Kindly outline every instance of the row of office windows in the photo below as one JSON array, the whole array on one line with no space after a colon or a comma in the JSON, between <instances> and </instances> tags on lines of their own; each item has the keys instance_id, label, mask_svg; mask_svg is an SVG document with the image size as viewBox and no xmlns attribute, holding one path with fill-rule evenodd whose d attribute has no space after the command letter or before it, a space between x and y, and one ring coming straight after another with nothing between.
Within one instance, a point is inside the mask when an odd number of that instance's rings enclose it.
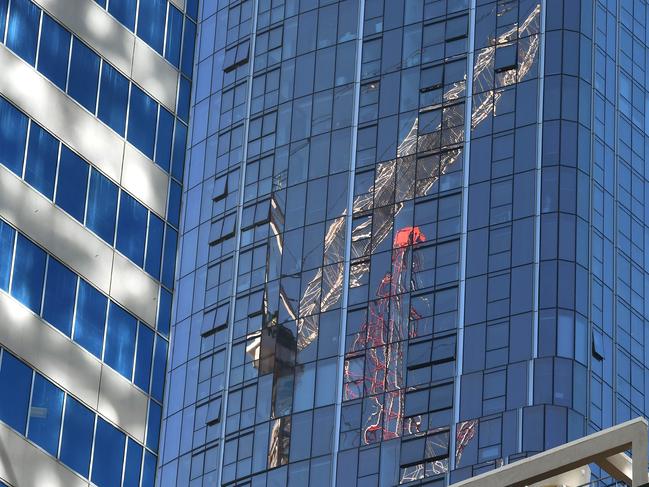
<instances>
[{"instance_id":1,"label":"row of office windows","mask_svg":"<svg viewBox=\"0 0 649 487\"><path fill-rule=\"evenodd\" d=\"M188 18L184 18L182 12L166 0L94 0L124 26L134 33L168 61L177 68L181 69L186 76L191 77L193 65L194 40L196 32L196 24ZM198 8L198 0L190 0L187 6L187 13L195 20ZM183 19L185 28L183 36Z\"/></svg>"},{"instance_id":2,"label":"row of office windows","mask_svg":"<svg viewBox=\"0 0 649 487\"><path fill-rule=\"evenodd\" d=\"M182 166L188 126L175 119L173 115L99 56L81 41L29 0L11 0L11 4L7 5L8 0L0 0L0 39L13 51L94 115L164 169L178 179L182 179ZM190 89L190 81L181 76L178 104L178 114L183 120L188 121ZM5 39L4 28L8 10L8 20Z\"/></svg>"},{"instance_id":3,"label":"row of office windows","mask_svg":"<svg viewBox=\"0 0 649 487\"><path fill-rule=\"evenodd\" d=\"M51 382L6 350L0 348L0 420L78 473L100 487L118 486L153 487L156 461L155 455ZM157 438L158 433L150 430L148 435Z\"/></svg>"},{"instance_id":4,"label":"row of office windows","mask_svg":"<svg viewBox=\"0 0 649 487\"><path fill-rule=\"evenodd\" d=\"M103 361L141 389L157 400L162 402L166 358L168 345L167 340L137 319L13 228L0 219L0 289L5 291L82 347ZM162 297L158 315L159 331L168 334L171 308L171 296Z\"/></svg>"},{"instance_id":5,"label":"row of office windows","mask_svg":"<svg viewBox=\"0 0 649 487\"><path fill-rule=\"evenodd\" d=\"M108 243L170 289L173 284L177 231L116 185L24 114L0 97L0 162ZM181 186L172 179L169 190L168 221L176 227L179 223Z\"/></svg>"}]
</instances>

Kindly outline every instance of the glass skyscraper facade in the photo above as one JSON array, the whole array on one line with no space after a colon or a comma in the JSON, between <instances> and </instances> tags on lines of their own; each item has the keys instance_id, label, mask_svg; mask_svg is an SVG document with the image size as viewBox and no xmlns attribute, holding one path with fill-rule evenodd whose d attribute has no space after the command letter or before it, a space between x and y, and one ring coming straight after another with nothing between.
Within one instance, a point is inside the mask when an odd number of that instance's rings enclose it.
<instances>
[{"instance_id":1,"label":"glass skyscraper facade","mask_svg":"<svg viewBox=\"0 0 649 487\"><path fill-rule=\"evenodd\" d=\"M172 305L198 4L195 0L0 0L0 486L151 486L155 483Z\"/></svg>"},{"instance_id":2,"label":"glass skyscraper facade","mask_svg":"<svg viewBox=\"0 0 649 487\"><path fill-rule=\"evenodd\" d=\"M159 485L316 486L388 486L406 484L444 486L647 412L646 282L646 145L649 128L647 4L640 0L239 0L202 2L199 17L172 336L159 466Z\"/></svg>"}]
</instances>

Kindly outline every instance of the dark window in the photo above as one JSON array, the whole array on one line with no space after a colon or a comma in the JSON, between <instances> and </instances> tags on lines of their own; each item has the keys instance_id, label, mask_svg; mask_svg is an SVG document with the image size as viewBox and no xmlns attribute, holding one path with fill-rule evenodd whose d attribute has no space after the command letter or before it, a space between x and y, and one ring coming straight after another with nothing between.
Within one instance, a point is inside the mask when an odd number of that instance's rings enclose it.
<instances>
[{"instance_id":1,"label":"dark window","mask_svg":"<svg viewBox=\"0 0 649 487\"><path fill-rule=\"evenodd\" d=\"M125 436L124 434L101 418L97 418L94 449L91 481L101 487L119 486L121 483Z\"/></svg>"},{"instance_id":2,"label":"dark window","mask_svg":"<svg viewBox=\"0 0 649 487\"><path fill-rule=\"evenodd\" d=\"M108 10L113 16L130 30L134 32L135 26L136 8L137 0L111 0L109 3Z\"/></svg>"},{"instance_id":3,"label":"dark window","mask_svg":"<svg viewBox=\"0 0 649 487\"><path fill-rule=\"evenodd\" d=\"M83 223L86 203L86 199L89 171L89 165L82 159L62 144L59 165L56 195L56 204L80 222Z\"/></svg>"},{"instance_id":4,"label":"dark window","mask_svg":"<svg viewBox=\"0 0 649 487\"><path fill-rule=\"evenodd\" d=\"M140 266L144 265L144 256L148 214L147 210L142 204L126 193L122 191L120 201L116 243L116 248L131 260Z\"/></svg>"},{"instance_id":5,"label":"dark window","mask_svg":"<svg viewBox=\"0 0 649 487\"><path fill-rule=\"evenodd\" d=\"M55 183L59 144L58 140L51 135L37 124L32 123L30 131L29 142L25 168L25 180L40 192L50 199L53 199Z\"/></svg>"},{"instance_id":6,"label":"dark window","mask_svg":"<svg viewBox=\"0 0 649 487\"><path fill-rule=\"evenodd\" d=\"M33 441L44 449L53 456L57 455L63 408L64 392L39 374L35 374L29 417L28 437Z\"/></svg>"},{"instance_id":7,"label":"dark window","mask_svg":"<svg viewBox=\"0 0 649 487\"><path fill-rule=\"evenodd\" d=\"M26 429L32 379L32 371L29 367L5 350L2 354L0 365L0 419L12 428L22 434L25 434Z\"/></svg>"},{"instance_id":8,"label":"dark window","mask_svg":"<svg viewBox=\"0 0 649 487\"><path fill-rule=\"evenodd\" d=\"M122 308L114 303L110 302L107 324L106 341L104 357L105 362L129 380L132 376L135 348L137 325L137 320Z\"/></svg>"},{"instance_id":9,"label":"dark window","mask_svg":"<svg viewBox=\"0 0 649 487\"><path fill-rule=\"evenodd\" d=\"M163 51L165 24L167 5L167 0L139 0L139 8L137 32L139 37L141 38L162 56Z\"/></svg>"},{"instance_id":10,"label":"dark window","mask_svg":"<svg viewBox=\"0 0 649 487\"><path fill-rule=\"evenodd\" d=\"M123 136L125 130L129 85L128 80L109 64L104 63L102 67L101 82L101 90L99 100L98 113L98 117L116 132Z\"/></svg>"},{"instance_id":11,"label":"dark window","mask_svg":"<svg viewBox=\"0 0 649 487\"><path fill-rule=\"evenodd\" d=\"M53 325L68 336L72 335L71 334L77 283L77 275L54 259L50 258L48 264L44 302L43 305L43 318Z\"/></svg>"},{"instance_id":12,"label":"dark window","mask_svg":"<svg viewBox=\"0 0 649 487\"><path fill-rule=\"evenodd\" d=\"M157 103L137 86L132 85L128 121L128 129L127 140L131 143L151 159L153 159L157 112Z\"/></svg>"},{"instance_id":13,"label":"dark window","mask_svg":"<svg viewBox=\"0 0 649 487\"><path fill-rule=\"evenodd\" d=\"M115 221L117 206L117 199L118 191L117 186L107 178L97 171L93 170L90 177L90 181L87 212L86 219L86 225L104 240L111 245L113 244L115 228Z\"/></svg>"},{"instance_id":14,"label":"dark window","mask_svg":"<svg viewBox=\"0 0 649 487\"><path fill-rule=\"evenodd\" d=\"M76 38L73 38L68 87L68 92L70 96L76 100L89 111L94 114L96 110L96 105L100 63L100 58L84 44Z\"/></svg>"},{"instance_id":15,"label":"dark window","mask_svg":"<svg viewBox=\"0 0 649 487\"><path fill-rule=\"evenodd\" d=\"M45 270L46 256L45 252L26 238L19 234L17 239L14 263L13 278L11 289L11 294L26 306L36 313L40 313L41 302Z\"/></svg>"},{"instance_id":16,"label":"dark window","mask_svg":"<svg viewBox=\"0 0 649 487\"><path fill-rule=\"evenodd\" d=\"M38 70L61 89L65 91L68 71L69 55L71 39L71 34L48 15L43 13L39 51L38 66Z\"/></svg>"},{"instance_id":17,"label":"dark window","mask_svg":"<svg viewBox=\"0 0 649 487\"><path fill-rule=\"evenodd\" d=\"M3 98L0 98L0 146L2 149L0 152L0 162L20 177L22 177L22 172L25 149L25 145L27 134L28 120L26 116Z\"/></svg>"},{"instance_id":18,"label":"dark window","mask_svg":"<svg viewBox=\"0 0 649 487\"><path fill-rule=\"evenodd\" d=\"M495 63L494 68L496 72L501 72L516 68L517 64L517 44L512 44L504 46L500 46L496 48Z\"/></svg>"},{"instance_id":19,"label":"dark window","mask_svg":"<svg viewBox=\"0 0 649 487\"><path fill-rule=\"evenodd\" d=\"M70 396L67 396L65 410L63 431L61 439L60 457L61 461L84 477L88 477L89 470L90 456L92 450L94 422L95 416L92 411L84 406L78 401Z\"/></svg>"},{"instance_id":20,"label":"dark window","mask_svg":"<svg viewBox=\"0 0 649 487\"><path fill-rule=\"evenodd\" d=\"M74 340L98 358L101 358L106 316L107 298L82 279L79 283L74 331Z\"/></svg>"},{"instance_id":21,"label":"dark window","mask_svg":"<svg viewBox=\"0 0 649 487\"><path fill-rule=\"evenodd\" d=\"M39 25L41 11L34 3L29 0L12 0L7 32L6 45L28 63L34 66L36 59Z\"/></svg>"}]
</instances>

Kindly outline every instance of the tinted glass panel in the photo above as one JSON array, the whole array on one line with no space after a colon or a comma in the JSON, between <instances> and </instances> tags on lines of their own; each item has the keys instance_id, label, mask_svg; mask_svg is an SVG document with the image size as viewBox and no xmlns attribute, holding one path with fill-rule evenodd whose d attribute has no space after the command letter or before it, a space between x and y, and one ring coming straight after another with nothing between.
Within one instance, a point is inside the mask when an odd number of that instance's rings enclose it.
<instances>
[{"instance_id":1,"label":"tinted glass panel","mask_svg":"<svg viewBox=\"0 0 649 487\"><path fill-rule=\"evenodd\" d=\"M35 64L38 39L38 33L41 10L29 0L12 0L10 9L6 45L27 62L33 65Z\"/></svg>"},{"instance_id":2,"label":"tinted glass panel","mask_svg":"<svg viewBox=\"0 0 649 487\"><path fill-rule=\"evenodd\" d=\"M156 463L156 458L150 451L145 451L144 464L142 474L142 486L153 486L154 484Z\"/></svg>"},{"instance_id":3,"label":"tinted glass panel","mask_svg":"<svg viewBox=\"0 0 649 487\"><path fill-rule=\"evenodd\" d=\"M3 221L0 219L0 288L8 292L11 270L11 265L13 254L15 230Z\"/></svg>"},{"instance_id":4,"label":"tinted glass panel","mask_svg":"<svg viewBox=\"0 0 649 487\"><path fill-rule=\"evenodd\" d=\"M89 170L90 166L82 159L62 144L61 149L57 186L56 204L80 222L84 223L84 218Z\"/></svg>"},{"instance_id":5,"label":"tinted glass panel","mask_svg":"<svg viewBox=\"0 0 649 487\"><path fill-rule=\"evenodd\" d=\"M136 12L136 0L110 0L108 7L108 11L118 20L130 30L134 32Z\"/></svg>"},{"instance_id":6,"label":"tinted glass panel","mask_svg":"<svg viewBox=\"0 0 649 487\"><path fill-rule=\"evenodd\" d=\"M140 470L142 459L142 452L143 448L129 437L126 456L126 461L123 484L121 485L124 487L139 487Z\"/></svg>"},{"instance_id":7,"label":"tinted glass panel","mask_svg":"<svg viewBox=\"0 0 649 487\"><path fill-rule=\"evenodd\" d=\"M100 359L101 357L106 315L107 298L82 279L79 283L77 302L77 307L74 330L74 340Z\"/></svg>"},{"instance_id":8,"label":"tinted glass panel","mask_svg":"<svg viewBox=\"0 0 649 487\"><path fill-rule=\"evenodd\" d=\"M100 59L94 52L76 38L73 38L72 53L70 63L70 70L68 86L68 92L71 96L92 113L94 114L96 109L97 88L99 75Z\"/></svg>"},{"instance_id":9,"label":"tinted glass panel","mask_svg":"<svg viewBox=\"0 0 649 487\"><path fill-rule=\"evenodd\" d=\"M122 374L124 377L131 378L133 369L133 361L135 348L137 321L133 316L117 305L111 302L109 312L107 325L106 344L104 360L107 364Z\"/></svg>"},{"instance_id":10,"label":"tinted glass panel","mask_svg":"<svg viewBox=\"0 0 649 487\"><path fill-rule=\"evenodd\" d=\"M165 335L168 335L170 327L171 314L172 296L170 292L163 288L161 288L160 294L158 315L157 324L157 330Z\"/></svg>"},{"instance_id":11,"label":"tinted glass panel","mask_svg":"<svg viewBox=\"0 0 649 487\"><path fill-rule=\"evenodd\" d=\"M128 80L109 64L104 63L102 67L101 85L101 89L98 110L98 117L119 134L123 136L125 130L129 83Z\"/></svg>"},{"instance_id":12,"label":"tinted glass panel","mask_svg":"<svg viewBox=\"0 0 649 487\"><path fill-rule=\"evenodd\" d=\"M0 0L0 39L4 39L4 34L6 21L6 17L8 9L8 0Z\"/></svg>"},{"instance_id":13,"label":"tinted glass panel","mask_svg":"<svg viewBox=\"0 0 649 487\"><path fill-rule=\"evenodd\" d=\"M90 181L86 221L86 225L108 243L112 244L114 236L116 211L117 207L117 186L97 171L93 170L90 177Z\"/></svg>"},{"instance_id":14,"label":"tinted glass panel","mask_svg":"<svg viewBox=\"0 0 649 487\"><path fill-rule=\"evenodd\" d=\"M56 456L58 448L59 437L61 425L64 395L63 391L39 374L36 374L33 387L32 398L30 409L29 420L28 437L52 455Z\"/></svg>"},{"instance_id":15,"label":"tinted glass panel","mask_svg":"<svg viewBox=\"0 0 649 487\"><path fill-rule=\"evenodd\" d=\"M57 164L59 143L55 138L37 124L32 123L30 131L28 150L25 167L25 180L48 198L53 199Z\"/></svg>"},{"instance_id":16,"label":"tinted glass panel","mask_svg":"<svg viewBox=\"0 0 649 487\"><path fill-rule=\"evenodd\" d=\"M165 21L167 5L167 0L140 0L139 4L138 27L137 31L139 36L161 55L163 52Z\"/></svg>"},{"instance_id":17,"label":"tinted glass panel","mask_svg":"<svg viewBox=\"0 0 649 487\"><path fill-rule=\"evenodd\" d=\"M92 446L94 423L95 416L91 411L71 396L67 396L65 410L63 431L61 441L60 458L65 464L85 477L88 477L91 450Z\"/></svg>"},{"instance_id":18,"label":"tinted glass panel","mask_svg":"<svg viewBox=\"0 0 649 487\"><path fill-rule=\"evenodd\" d=\"M61 89L65 91L67 77L71 34L59 24L46 14L43 14L39 49L38 70Z\"/></svg>"},{"instance_id":19,"label":"tinted glass panel","mask_svg":"<svg viewBox=\"0 0 649 487\"><path fill-rule=\"evenodd\" d=\"M23 236L19 234L17 238L11 294L17 299L36 313L40 312L43 284L45 271L46 255L44 251Z\"/></svg>"},{"instance_id":20,"label":"tinted glass panel","mask_svg":"<svg viewBox=\"0 0 649 487\"><path fill-rule=\"evenodd\" d=\"M188 20L185 23L185 29L183 39L181 70L186 77L191 77L192 73L194 49L194 45L196 33L196 24Z\"/></svg>"},{"instance_id":21,"label":"tinted glass panel","mask_svg":"<svg viewBox=\"0 0 649 487\"><path fill-rule=\"evenodd\" d=\"M145 391L149 391L149 385L153 348L154 332L145 325L140 324L139 328L137 344L136 365L134 380L135 384Z\"/></svg>"},{"instance_id":22,"label":"tinted glass panel","mask_svg":"<svg viewBox=\"0 0 649 487\"><path fill-rule=\"evenodd\" d=\"M167 224L166 228L166 232L164 248L164 254L162 278L162 283L166 286L171 288L173 284L177 239L177 232Z\"/></svg>"},{"instance_id":23,"label":"tinted glass panel","mask_svg":"<svg viewBox=\"0 0 649 487\"><path fill-rule=\"evenodd\" d=\"M49 259L43 308L43 317L57 328L68 336L71 336L77 281L77 277L74 273L54 259Z\"/></svg>"},{"instance_id":24,"label":"tinted glass panel","mask_svg":"<svg viewBox=\"0 0 649 487\"><path fill-rule=\"evenodd\" d=\"M133 84L131 92L130 104L128 120L128 131L127 140L153 160L154 139L156 125L157 109L157 105L154 100Z\"/></svg>"},{"instance_id":25,"label":"tinted glass panel","mask_svg":"<svg viewBox=\"0 0 649 487\"><path fill-rule=\"evenodd\" d=\"M167 354L167 342L159 336L156 339L155 351L153 367L153 373L151 389L151 395L158 400L162 402L162 398L164 386L165 367Z\"/></svg>"},{"instance_id":26,"label":"tinted glass panel","mask_svg":"<svg viewBox=\"0 0 649 487\"><path fill-rule=\"evenodd\" d=\"M152 401L149 401L149 412L147 424L147 439L146 443L148 448L152 449L152 450L157 452L159 440L159 433L161 418L161 413L162 411L160 405Z\"/></svg>"},{"instance_id":27,"label":"tinted glass panel","mask_svg":"<svg viewBox=\"0 0 649 487\"><path fill-rule=\"evenodd\" d=\"M32 377L32 370L22 362L5 350L2 354L0 365L0 419L14 429L22 434L25 434Z\"/></svg>"},{"instance_id":28,"label":"tinted glass panel","mask_svg":"<svg viewBox=\"0 0 649 487\"><path fill-rule=\"evenodd\" d=\"M0 146L2 149L0 152L0 162L21 177L24 156L28 122L27 117L5 100L0 97Z\"/></svg>"},{"instance_id":29,"label":"tinted glass panel","mask_svg":"<svg viewBox=\"0 0 649 487\"><path fill-rule=\"evenodd\" d=\"M145 270L150 274L156 278L160 278L160 273L163 241L164 225L163 221L152 213L149 213L149 224L147 240Z\"/></svg>"},{"instance_id":30,"label":"tinted glass panel","mask_svg":"<svg viewBox=\"0 0 649 487\"><path fill-rule=\"evenodd\" d=\"M173 142L173 129L174 119L171 113L160 106L160 111L158 125L155 162L166 171L169 171L170 167L172 140Z\"/></svg>"},{"instance_id":31,"label":"tinted glass panel","mask_svg":"<svg viewBox=\"0 0 649 487\"><path fill-rule=\"evenodd\" d=\"M187 127L182 123L177 122L174 135L174 141L172 157L172 175L181 182L182 180L183 164L185 152L187 133Z\"/></svg>"},{"instance_id":32,"label":"tinted glass panel","mask_svg":"<svg viewBox=\"0 0 649 487\"><path fill-rule=\"evenodd\" d=\"M167 213L167 218L170 223L178 228L180 216L180 207L182 190L180 185L174 181L171 181L169 192L168 208Z\"/></svg>"},{"instance_id":33,"label":"tinted glass panel","mask_svg":"<svg viewBox=\"0 0 649 487\"><path fill-rule=\"evenodd\" d=\"M173 6L169 4L169 11L167 29L167 34L165 58L176 67L179 67L182 36L183 16L179 10Z\"/></svg>"},{"instance_id":34,"label":"tinted glass panel","mask_svg":"<svg viewBox=\"0 0 649 487\"><path fill-rule=\"evenodd\" d=\"M117 429L102 419L97 417L97 426L95 436L94 457L91 480L100 487L118 487L121 482L122 467L124 450L125 435Z\"/></svg>"},{"instance_id":35,"label":"tinted glass panel","mask_svg":"<svg viewBox=\"0 0 649 487\"><path fill-rule=\"evenodd\" d=\"M147 220L147 211L145 207L136 200L126 193L122 191L119 212L119 216L116 245L117 249L134 262L141 266L144 264L144 256Z\"/></svg>"}]
</instances>

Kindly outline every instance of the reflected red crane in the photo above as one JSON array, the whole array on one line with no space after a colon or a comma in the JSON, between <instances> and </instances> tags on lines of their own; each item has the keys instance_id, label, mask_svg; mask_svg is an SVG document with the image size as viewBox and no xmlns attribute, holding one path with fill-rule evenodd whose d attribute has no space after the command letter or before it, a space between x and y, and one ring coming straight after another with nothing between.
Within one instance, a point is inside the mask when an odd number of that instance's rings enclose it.
<instances>
[{"instance_id":1,"label":"reflected red crane","mask_svg":"<svg viewBox=\"0 0 649 487\"><path fill-rule=\"evenodd\" d=\"M345 377L344 400L369 396L362 432L363 442L367 444L400 436L403 416L403 340L407 339L408 320L403 320L404 315L413 320L420 318L415 309L409 309L406 314L402 313L402 294L413 289L414 280L409 287L405 279L410 279L410 261L407 256L411 253L412 246L424 242L426 238L419 228L408 226L399 230L394 238L391 262L391 268L382 279L378 286L375 299L369 304L367 319L355 337L345 361ZM416 272L419 267L418 262L413 258L412 271ZM381 402L383 392L388 392Z\"/></svg>"}]
</instances>

